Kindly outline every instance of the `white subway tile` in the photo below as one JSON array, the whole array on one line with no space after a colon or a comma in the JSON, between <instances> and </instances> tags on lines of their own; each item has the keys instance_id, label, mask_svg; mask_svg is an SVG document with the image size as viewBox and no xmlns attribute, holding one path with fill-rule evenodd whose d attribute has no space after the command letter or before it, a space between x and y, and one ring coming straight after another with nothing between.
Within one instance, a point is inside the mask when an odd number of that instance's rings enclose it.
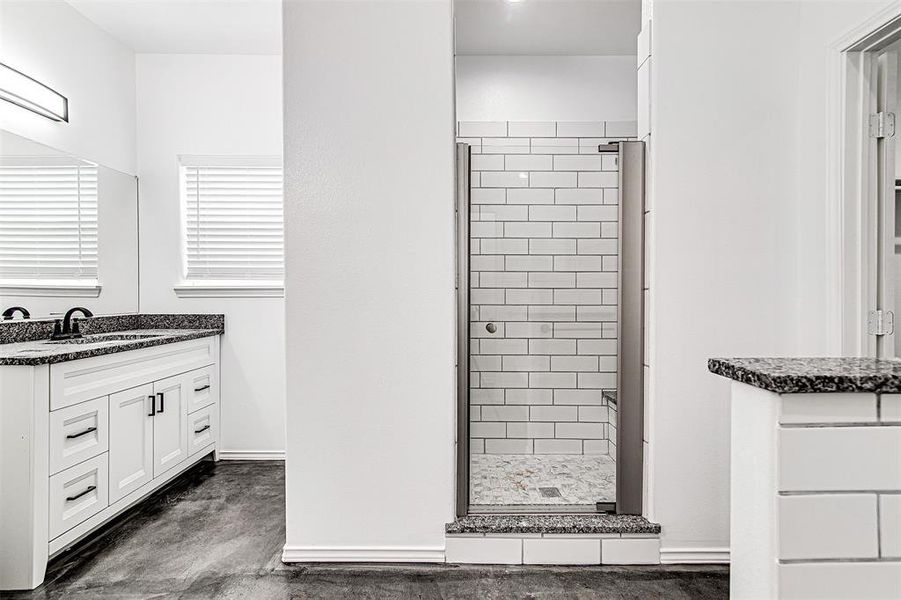
<instances>
[{"instance_id":1,"label":"white subway tile","mask_svg":"<svg viewBox=\"0 0 901 600\"><path fill-rule=\"evenodd\" d=\"M779 491L883 490L901 490L901 426L882 426L878 427L844 427L782 428L779 432Z\"/></svg>"},{"instance_id":2,"label":"white subway tile","mask_svg":"<svg viewBox=\"0 0 901 600\"><path fill-rule=\"evenodd\" d=\"M618 221L618 207L615 205L598 205L596 206L578 206L578 221Z\"/></svg>"},{"instance_id":3,"label":"white subway tile","mask_svg":"<svg viewBox=\"0 0 901 600\"><path fill-rule=\"evenodd\" d=\"M505 424L496 422L492 423L482 422L474 422L470 424L470 436L474 438L503 438L506 434L506 429Z\"/></svg>"},{"instance_id":4,"label":"white subway tile","mask_svg":"<svg viewBox=\"0 0 901 600\"><path fill-rule=\"evenodd\" d=\"M488 422L529 421L529 406L493 405L484 405L481 411L481 422Z\"/></svg>"},{"instance_id":5,"label":"white subway tile","mask_svg":"<svg viewBox=\"0 0 901 600\"><path fill-rule=\"evenodd\" d=\"M880 400L880 413L882 422L901 422L901 394L882 394Z\"/></svg>"},{"instance_id":6,"label":"white subway tile","mask_svg":"<svg viewBox=\"0 0 901 600\"><path fill-rule=\"evenodd\" d=\"M528 354L527 344L527 340L517 339L497 339L485 338L480 341L480 353L484 355L497 355L524 354Z\"/></svg>"},{"instance_id":7,"label":"white subway tile","mask_svg":"<svg viewBox=\"0 0 901 600\"><path fill-rule=\"evenodd\" d=\"M577 309L576 321L583 321L617 322L617 311L615 306L579 306Z\"/></svg>"},{"instance_id":8,"label":"white subway tile","mask_svg":"<svg viewBox=\"0 0 901 600\"><path fill-rule=\"evenodd\" d=\"M606 423L608 418L607 406L578 406L578 420L581 422L585 422Z\"/></svg>"},{"instance_id":9,"label":"white subway tile","mask_svg":"<svg viewBox=\"0 0 901 600\"><path fill-rule=\"evenodd\" d=\"M633 138L637 136L637 125L636 121L607 121L605 128L605 136L608 138L624 138L628 137Z\"/></svg>"},{"instance_id":10,"label":"white subway tile","mask_svg":"<svg viewBox=\"0 0 901 600\"><path fill-rule=\"evenodd\" d=\"M575 422L578 418L578 411L576 406L531 406L529 409L529 420L543 422ZM552 435L547 437L553 437L553 433Z\"/></svg>"},{"instance_id":11,"label":"white subway tile","mask_svg":"<svg viewBox=\"0 0 901 600\"><path fill-rule=\"evenodd\" d=\"M530 173L530 187L535 188L572 188L577 186L577 174L572 172L550 171L534 171Z\"/></svg>"},{"instance_id":12,"label":"white subway tile","mask_svg":"<svg viewBox=\"0 0 901 600\"><path fill-rule=\"evenodd\" d=\"M552 169L553 160L551 155L545 155L531 154L529 155L513 155L507 156L505 163L505 169L508 171L547 171Z\"/></svg>"},{"instance_id":13,"label":"white subway tile","mask_svg":"<svg viewBox=\"0 0 901 600\"><path fill-rule=\"evenodd\" d=\"M780 597L789 599L824 600L851 599L858 600L886 600L901 597L901 562L869 562L831 563L810 563L782 564L777 566Z\"/></svg>"},{"instance_id":14,"label":"white subway tile","mask_svg":"<svg viewBox=\"0 0 901 600\"><path fill-rule=\"evenodd\" d=\"M471 201L473 205L484 204L504 204L506 201L506 189L486 188L476 188L471 190Z\"/></svg>"},{"instance_id":15,"label":"white subway tile","mask_svg":"<svg viewBox=\"0 0 901 600\"><path fill-rule=\"evenodd\" d=\"M462 137L503 137L507 135L507 122L465 122L459 122L458 131L458 135Z\"/></svg>"},{"instance_id":16,"label":"white subway tile","mask_svg":"<svg viewBox=\"0 0 901 600\"><path fill-rule=\"evenodd\" d=\"M618 271L618 256L604 256L603 261L603 270L607 272L614 272Z\"/></svg>"},{"instance_id":17,"label":"white subway tile","mask_svg":"<svg viewBox=\"0 0 901 600\"><path fill-rule=\"evenodd\" d=\"M483 137L482 142L482 153L487 154L528 154L530 151L530 140L527 138L504 138L500 137L494 138Z\"/></svg>"},{"instance_id":18,"label":"white subway tile","mask_svg":"<svg viewBox=\"0 0 901 600\"><path fill-rule=\"evenodd\" d=\"M503 357L503 371L549 371L549 356L527 356L507 356Z\"/></svg>"},{"instance_id":19,"label":"white subway tile","mask_svg":"<svg viewBox=\"0 0 901 600\"><path fill-rule=\"evenodd\" d=\"M556 122L514 122L509 122L508 131L509 137L556 137Z\"/></svg>"},{"instance_id":20,"label":"white subway tile","mask_svg":"<svg viewBox=\"0 0 901 600\"><path fill-rule=\"evenodd\" d=\"M511 189L507 191L507 204L554 204L554 189L529 188L531 189Z\"/></svg>"},{"instance_id":21,"label":"white subway tile","mask_svg":"<svg viewBox=\"0 0 901 600\"><path fill-rule=\"evenodd\" d=\"M611 340L578 340L578 354L584 354L607 355L616 356L616 342Z\"/></svg>"},{"instance_id":22,"label":"white subway tile","mask_svg":"<svg viewBox=\"0 0 901 600\"><path fill-rule=\"evenodd\" d=\"M569 439L536 439L534 446L535 454L582 454L582 441Z\"/></svg>"},{"instance_id":23,"label":"white subway tile","mask_svg":"<svg viewBox=\"0 0 901 600\"><path fill-rule=\"evenodd\" d=\"M552 438L554 431L553 423L514 422L507 424L507 438Z\"/></svg>"},{"instance_id":24,"label":"white subway tile","mask_svg":"<svg viewBox=\"0 0 901 600\"><path fill-rule=\"evenodd\" d=\"M576 388L576 374L572 373L534 373L529 373L529 383L528 387L533 388Z\"/></svg>"},{"instance_id":25,"label":"white subway tile","mask_svg":"<svg viewBox=\"0 0 901 600\"><path fill-rule=\"evenodd\" d=\"M571 355L576 353L576 340L540 339L535 340L529 340L529 353L535 355Z\"/></svg>"},{"instance_id":26,"label":"white subway tile","mask_svg":"<svg viewBox=\"0 0 901 600\"><path fill-rule=\"evenodd\" d=\"M527 188L529 185L529 174L525 171L486 171L481 173L481 187L486 188L516 188L520 187Z\"/></svg>"},{"instance_id":27,"label":"white subway tile","mask_svg":"<svg viewBox=\"0 0 901 600\"><path fill-rule=\"evenodd\" d=\"M879 499L880 540L881 544L880 556L884 558L901 558L901 494L881 494Z\"/></svg>"},{"instance_id":28,"label":"white subway tile","mask_svg":"<svg viewBox=\"0 0 901 600\"><path fill-rule=\"evenodd\" d=\"M561 137L567 136L572 137L605 137L605 126L604 122L558 122L557 127L557 135Z\"/></svg>"},{"instance_id":29,"label":"white subway tile","mask_svg":"<svg viewBox=\"0 0 901 600\"><path fill-rule=\"evenodd\" d=\"M473 355L470 359L470 371L498 371L502 370L502 362L500 356L493 356Z\"/></svg>"},{"instance_id":30,"label":"white subway tile","mask_svg":"<svg viewBox=\"0 0 901 600\"><path fill-rule=\"evenodd\" d=\"M599 390L572 389L568 390L556 390L554 396L554 405L590 405L601 406L603 402L602 395Z\"/></svg>"},{"instance_id":31,"label":"white subway tile","mask_svg":"<svg viewBox=\"0 0 901 600\"><path fill-rule=\"evenodd\" d=\"M576 240L572 239L535 239L529 241L529 252L532 254L575 254L577 249Z\"/></svg>"},{"instance_id":32,"label":"white subway tile","mask_svg":"<svg viewBox=\"0 0 901 600\"><path fill-rule=\"evenodd\" d=\"M599 359L599 372L608 373L613 373L617 372L617 361L615 356L600 356Z\"/></svg>"},{"instance_id":33,"label":"white subway tile","mask_svg":"<svg viewBox=\"0 0 901 600\"><path fill-rule=\"evenodd\" d=\"M872 393L809 393L805 394L786 394L781 396L782 402L780 422L785 424L808 423L852 423L873 422L877 420L876 395Z\"/></svg>"},{"instance_id":34,"label":"white subway tile","mask_svg":"<svg viewBox=\"0 0 901 600\"><path fill-rule=\"evenodd\" d=\"M605 188L603 191L604 199L604 204L611 205L618 205L618 189Z\"/></svg>"},{"instance_id":35,"label":"white subway tile","mask_svg":"<svg viewBox=\"0 0 901 600\"><path fill-rule=\"evenodd\" d=\"M447 562L465 564L521 564L522 558L522 539L518 538L498 537L468 537L448 535L446 539L446 545L445 554Z\"/></svg>"},{"instance_id":36,"label":"white subway tile","mask_svg":"<svg viewBox=\"0 0 901 600\"><path fill-rule=\"evenodd\" d=\"M481 254L528 254L528 240L522 239L499 239L488 237L481 240L480 248ZM491 224L486 222L486 225ZM499 223L498 226L503 226Z\"/></svg>"},{"instance_id":37,"label":"white subway tile","mask_svg":"<svg viewBox=\"0 0 901 600\"><path fill-rule=\"evenodd\" d=\"M474 338L487 337L495 337L500 338L504 337L504 331L505 323L497 323L497 331L493 333L488 332L485 328L488 323L482 322L470 322L470 337Z\"/></svg>"},{"instance_id":38,"label":"white subway tile","mask_svg":"<svg viewBox=\"0 0 901 600\"><path fill-rule=\"evenodd\" d=\"M554 160L554 171L600 171L602 167L601 155L555 155Z\"/></svg>"},{"instance_id":39,"label":"white subway tile","mask_svg":"<svg viewBox=\"0 0 901 600\"><path fill-rule=\"evenodd\" d=\"M547 237L551 237L551 223L541 222L512 222L505 224L504 233L505 237L510 238L528 238L532 237L536 238ZM559 225L582 225L579 223L564 224Z\"/></svg>"},{"instance_id":40,"label":"white subway tile","mask_svg":"<svg viewBox=\"0 0 901 600\"><path fill-rule=\"evenodd\" d=\"M535 565L595 565L600 564L600 539L580 539L572 538L568 539L538 538L523 540L523 563Z\"/></svg>"},{"instance_id":41,"label":"white subway tile","mask_svg":"<svg viewBox=\"0 0 901 600\"><path fill-rule=\"evenodd\" d=\"M475 221L523 221L528 220L528 206L500 205L477 205L473 207L472 218Z\"/></svg>"},{"instance_id":42,"label":"white subway tile","mask_svg":"<svg viewBox=\"0 0 901 600\"><path fill-rule=\"evenodd\" d=\"M617 290L613 289L603 289L602 292L602 303L605 305L617 305L619 301L618 298ZM646 326L645 330L646 334L650 330ZM646 311L646 321L647 319L648 312ZM650 306L648 303L646 306Z\"/></svg>"},{"instance_id":43,"label":"white subway tile","mask_svg":"<svg viewBox=\"0 0 901 600\"><path fill-rule=\"evenodd\" d=\"M483 321L523 321L527 320L527 307L523 306L507 305L482 305L480 308L480 319Z\"/></svg>"},{"instance_id":44,"label":"white subway tile","mask_svg":"<svg viewBox=\"0 0 901 600\"><path fill-rule=\"evenodd\" d=\"M511 304L536 305L553 304L553 291L549 289L510 289L506 295L506 303Z\"/></svg>"},{"instance_id":45,"label":"white subway tile","mask_svg":"<svg viewBox=\"0 0 901 600\"><path fill-rule=\"evenodd\" d=\"M516 372L481 372L481 388L524 388L529 387L528 382L528 374Z\"/></svg>"},{"instance_id":46,"label":"white subway tile","mask_svg":"<svg viewBox=\"0 0 901 600\"><path fill-rule=\"evenodd\" d=\"M596 238L601 234L603 230L600 223L595 223L581 222L575 223L557 222L553 224L553 237L580 238L584 238L591 237ZM505 234L509 237L511 237L505 230ZM511 223L508 227L513 225Z\"/></svg>"},{"instance_id":47,"label":"white subway tile","mask_svg":"<svg viewBox=\"0 0 901 600\"><path fill-rule=\"evenodd\" d=\"M503 304L505 301L504 289L490 289L478 288L470 290L470 298L473 305L490 304ZM498 255L496 256L488 256L484 258L495 258L503 261L503 256ZM471 259L471 264L474 265L475 263L473 259L483 257L474 255ZM472 270L480 270L473 265ZM502 267L493 270L502 270Z\"/></svg>"},{"instance_id":48,"label":"white subway tile","mask_svg":"<svg viewBox=\"0 0 901 600\"><path fill-rule=\"evenodd\" d=\"M819 495L783 496L778 498L779 510L779 560L802 559L873 558L878 557L877 499L875 494L817 494Z\"/></svg>"},{"instance_id":49,"label":"white subway tile","mask_svg":"<svg viewBox=\"0 0 901 600\"><path fill-rule=\"evenodd\" d=\"M601 271L602 265L602 260L600 256L584 255L578 255L574 256L553 256L553 271L574 271L578 272L591 271Z\"/></svg>"},{"instance_id":50,"label":"white subway tile","mask_svg":"<svg viewBox=\"0 0 901 600\"><path fill-rule=\"evenodd\" d=\"M555 323L552 337L559 338L574 338L578 339L589 338L603 338L603 330L602 323Z\"/></svg>"},{"instance_id":51,"label":"white subway tile","mask_svg":"<svg viewBox=\"0 0 901 600\"><path fill-rule=\"evenodd\" d=\"M520 323L506 323L506 336L512 338L548 338L553 337L553 326L551 323L531 322Z\"/></svg>"},{"instance_id":52,"label":"white subway tile","mask_svg":"<svg viewBox=\"0 0 901 600\"><path fill-rule=\"evenodd\" d=\"M532 153L551 154L555 155L564 154L579 154L579 148L578 140L573 138L539 138L531 140Z\"/></svg>"},{"instance_id":53,"label":"white subway tile","mask_svg":"<svg viewBox=\"0 0 901 600\"><path fill-rule=\"evenodd\" d=\"M601 564L660 564L660 544L659 539L651 538L623 538L619 539L611 538L601 539Z\"/></svg>"},{"instance_id":54,"label":"white subway tile","mask_svg":"<svg viewBox=\"0 0 901 600\"><path fill-rule=\"evenodd\" d=\"M527 278L526 273L494 272L484 272L480 274L480 287L487 288L499 288L526 287L527 283Z\"/></svg>"},{"instance_id":55,"label":"white subway tile","mask_svg":"<svg viewBox=\"0 0 901 600\"><path fill-rule=\"evenodd\" d=\"M583 171L577 173L577 187L582 188L601 188L606 187L604 183L608 175L599 171ZM567 172L557 172L562 174Z\"/></svg>"},{"instance_id":56,"label":"white subway tile","mask_svg":"<svg viewBox=\"0 0 901 600\"><path fill-rule=\"evenodd\" d=\"M548 271L552 270L554 257L548 256L524 255L522 256L508 256L506 259L506 271Z\"/></svg>"},{"instance_id":57,"label":"white subway tile","mask_svg":"<svg viewBox=\"0 0 901 600\"><path fill-rule=\"evenodd\" d=\"M603 154L602 157L602 171L618 171L618 156L614 154Z\"/></svg>"},{"instance_id":58,"label":"white subway tile","mask_svg":"<svg viewBox=\"0 0 901 600\"><path fill-rule=\"evenodd\" d=\"M555 437L562 439L604 439L604 429L602 424L598 423L556 423L555 428Z\"/></svg>"},{"instance_id":59,"label":"white subway tile","mask_svg":"<svg viewBox=\"0 0 901 600\"><path fill-rule=\"evenodd\" d=\"M547 389L512 389L506 391L507 401L510 404L525 405L548 405L552 404L553 398L553 390Z\"/></svg>"},{"instance_id":60,"label":"white subway tile","mask_svg":"<svg viewBox=\"0 0 901 600\"><path fill-rule=\"evenodd\" d=\"M576 280L575 273L529 273L528 278L529 287L538 288L561 288L574 287Z\"/></svg>"},{"instance_id":61,"label":"white subway tile","mask_svg":"<svg viewBox=\"0 0 901 600\"><path fill-rule=\"evenodd\" d=\"M618 238L618 223L612 222L604 222L600 224L601 226L601 238Z\"/></svg>"},{"instance_id":62,"label":"white subway tile","mask_svg":"<svg viewBox=\"0 0 901 600\"><path fill-rule=\"evenodd\" d=\"M471 171L501 171L505 170L505 163L503 155L488 155L480 154L471 156Z\"/></svg>"},{"instance_id":63,"label":"white subway tile","mask_svg":"<svg viewBox=\"0 0 901 600\"><path fill-rule=\"evenodd\" d=\"M528 321L551 321L555 322L564 321L576 321L576 306L565 306L555 305L553 306L530 306L528 309Z\"/></svg>"},{"instance_id":64,"label":"white subway tile","mask_svg":"<svg viewBox=\"0 0 901 600\"><path fill-rule=\"evenodd\" d=\"M470 390L470 399L473 404L483 405L484 404L504 404L504 389L494 389L474 388Z\"/></svg>"},{"instance_id":65,"label":"white subway tile","mask_svg":"<svg viewBox=\"0 0 901 600\"><path fill-rule=\"evenodd\" d=\"M472 271L504 271L504 255L478 255L470 257L470 267ZM475 304L482 304L488 302L477 302L473 300L471 301ZM502 300L498 303L503 303L503 298ZM503 296L502 291L500 296Z\"/></svg>"},{"instance_id":66,"label":"white subway tile","mask_svg":"<svg viewBox=\"0 0 901 600\"><path fill-rule=\"evenodd\" d=\"M598 367L598 362L597 357L591 356L551 356L550 371L592 371L596 372Z\"/></svg>"},{"instance_id":67,"label":"white subway tile","mask_svg":"<svg viewBox=\"0 0 901 600\"><path fill-rule=\"evenodd\" d=\"M587 455L605 455L610 453L610 445L609 440L583 440L583 453Z\"/></svg>"},{"instance_id":68,"label":"white subway tile","mask_svg":"<svg viewBox=\"0 0 901 600\"><path fill-rule=\"evenodd\" d=\"M577 274L577 287L584 288L602 288L606 287L611 288L616 288L617 284L616 274L607 272L581 272ZM597 258L600 259L599 255Z\"/></svg>"},{"instance_id":69,"label":"white subway tile","mask_svg":"<svg viewBox=\"0 0 901 600\"><path fill-rule=\"evenodd\" d=\"M471 454L484 454L484 439L471 439L469 445Z\"/></svg>"},{"instance_id":70,"label":"white subway tile","mask_svg":"<svg viewBox=\"0 0 901 600\"><path fill-rule=\"evenodd\" d=\"M595 188L570 188L568 189L563 188L555 190L555 204L580 204L603 205L603 190Z\"/></svg>"},{"instance_id":71,"label":"white subway tile","mask_svg":"<svg viewBox=\"0 0 901 600\"><path fill-rule=\"evenodd\" d=\"M578 254L590 254L617 255L618 251L618 243L616 239L578 239Z\"/></svg>"},{"instance_id":72,"label":"white subway tile","mask_svg":"<svg viewBox=\"0 0 901 600\"><path fill-rule=\"evenodd\" d=\"M530 439L486 439L485 446L485 452L489 454L529 454L533 453L533 441Z\"/></svg>"},{"instance_id":73,"label":"white subway tile","mask_svg":"<svg viewBox=\"0 0 901 600\"><path fill-rule=\"evenodd\" d=\"M528 207L528 215L530 221L576 221L576 207L572 206L546 205L534 205Z\"/></svg>"},{"instance_id":74,"label":"white subway tile","mask_svg":"<svg viewBox=\"0 0 901 600\"><path fill-rule=\"evenodd\" d=\"M495 238L503 236L503 225L501 222L493 221L474 221L470 223L470 235L475 238Z\"/></svg>"},{"instance_id":75,"label":"white subway tile","mask_svg":"<svg viewBox=\"0 0 901 600\"><path fill-rule=\"evenodd\" d=\"M568 304L577 305L581 304L592 305L596 305L601 303L601 294L600 290L594 289L556 289L554 292L554 300L555 304Z\"/></svg>"},{"instance_id":76,"label":"white subway tile","mask_svg":"<svg viewBox=\"0 0 901 600\"><path fill-rule=\"evenodd\" d=\"M602 390L609 389L614 389L616 386L616 378L615 373L578 373L578 388L583 389L598 389Z\"/></svg>"}]
</instances>

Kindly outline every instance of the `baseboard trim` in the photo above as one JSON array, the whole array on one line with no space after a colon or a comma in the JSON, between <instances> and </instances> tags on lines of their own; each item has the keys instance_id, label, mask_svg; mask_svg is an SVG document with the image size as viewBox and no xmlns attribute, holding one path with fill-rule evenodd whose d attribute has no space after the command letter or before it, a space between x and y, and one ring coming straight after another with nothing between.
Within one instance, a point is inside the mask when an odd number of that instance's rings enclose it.
<instances>
[{"instance_id":1,"label":"baseboard trim","mask_svg":"<svg viewBox=\"0 0 901 600\"><path fill-rule=\"evenodd\" d=\"M661 564L730 564L730 551L729 547L706 547L690 548L660 548L660 560Z\"/></svg>"},{"instance_id":2,"label":"baseboard trim","mask_svg":"<svg viewBox=\"0 0 901 600\"><path fill-rule=\"evenodd\" d=\"M218 453L219 460L247 460L252 461L257 460L262 461L266 460L271 461L285 461L285 451L281 450L240 451L232 450L223 450Z\"/></svg>"},{"instance_id":3,"label":"baseboard trim","mask_svg":"<svg viewBox=\"0 0 901 600\"><path fill-rule=\"evenodd\" d=\"M283 547L282 563L333 562L379 562L402 563L445 563L445 547L414 547L395 546L361 547L286 546Z\"/></svg>"}]
</instances>

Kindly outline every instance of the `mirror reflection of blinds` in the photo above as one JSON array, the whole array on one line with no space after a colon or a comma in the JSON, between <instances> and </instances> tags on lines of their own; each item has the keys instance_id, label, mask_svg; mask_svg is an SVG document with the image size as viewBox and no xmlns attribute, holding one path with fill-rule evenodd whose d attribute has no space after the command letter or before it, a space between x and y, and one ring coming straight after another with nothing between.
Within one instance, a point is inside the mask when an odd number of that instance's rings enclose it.
<instances>
[{"instance_id":1,"label":"mirror reflection of blinds","mask_svg":"<svg viewBox=\"0 0 901 600\"><path fill-rule=\"evenodd\" d=\"M282 282L284 277L282 170L281 166L183 166L186 204L186 275L188 280L246 281Z\"/></svg>"},{"instance_id":2,"label":"mirror reflection of blinds","mask_svg":"<svg viewBox=\"0 0 901 600\"><path fill-rule=\"evenodd\" d=\"M96 281L98 277L98 174L96 165L22 164L1 164L0 169L0 280L83 280Z\"/></svg>"}]
</instances>

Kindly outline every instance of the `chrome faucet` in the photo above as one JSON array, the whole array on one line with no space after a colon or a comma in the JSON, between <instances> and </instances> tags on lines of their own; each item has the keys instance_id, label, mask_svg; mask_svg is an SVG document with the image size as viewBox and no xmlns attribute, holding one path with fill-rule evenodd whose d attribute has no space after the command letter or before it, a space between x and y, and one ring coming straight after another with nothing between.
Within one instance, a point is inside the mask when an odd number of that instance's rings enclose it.
<instances>
[{"instance_id":1,"label":"chrome faucet","mask_svg":"<svg viewBox=\"0 0 901 600\"><path fill-rule=\"evenodd\" d=\"M23 307L19 306L12 306L3 311L2 316L2 320L10 320L14 318L14 313L18 312L21 313L23 319L30 319L30 314L28 310Z\"/></svg>"},{"instance_id":2,"label":"chrome faucet","mask_svg":"<svg viewBox=\"0 0 901 600\"><path fill-rule=\"evenodd\" d=\"M51 340L69 339L83 337L79 329L77 320L73 320L73 313L80 312L85 317L92 317L93 313L89 309L82 307L73 307L66 312L62 321L57 319L54 324L54 330L51 336Z\"/></svg>"}]
</instances>

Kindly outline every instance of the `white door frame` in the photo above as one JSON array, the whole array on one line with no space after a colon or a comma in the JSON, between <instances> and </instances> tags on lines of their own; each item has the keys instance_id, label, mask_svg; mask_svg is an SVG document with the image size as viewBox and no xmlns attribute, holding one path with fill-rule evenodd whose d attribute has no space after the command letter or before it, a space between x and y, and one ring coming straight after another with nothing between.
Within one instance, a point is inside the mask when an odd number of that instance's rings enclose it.
<instances>
[{"instance_id":1,"label":"white door frame","mask_svg":"<svg viewBox=\"0 0 901 600\"><path fill-rule=\"evenodd\" d=\"M867 335L866 320L868 311L876 307L877 296L876 229L879 186L877 182L877 141L869 136L869 116L876 108L875 60L879 52L901 38L901 0L890 6L836 41L831 46L828 138L830 149L829 179L828 252L832 268L827 269L828 285L831 292L829 300L829 340L835 353L847 356L875 356L875 337Z\"/></svg>"}]
</instances>

